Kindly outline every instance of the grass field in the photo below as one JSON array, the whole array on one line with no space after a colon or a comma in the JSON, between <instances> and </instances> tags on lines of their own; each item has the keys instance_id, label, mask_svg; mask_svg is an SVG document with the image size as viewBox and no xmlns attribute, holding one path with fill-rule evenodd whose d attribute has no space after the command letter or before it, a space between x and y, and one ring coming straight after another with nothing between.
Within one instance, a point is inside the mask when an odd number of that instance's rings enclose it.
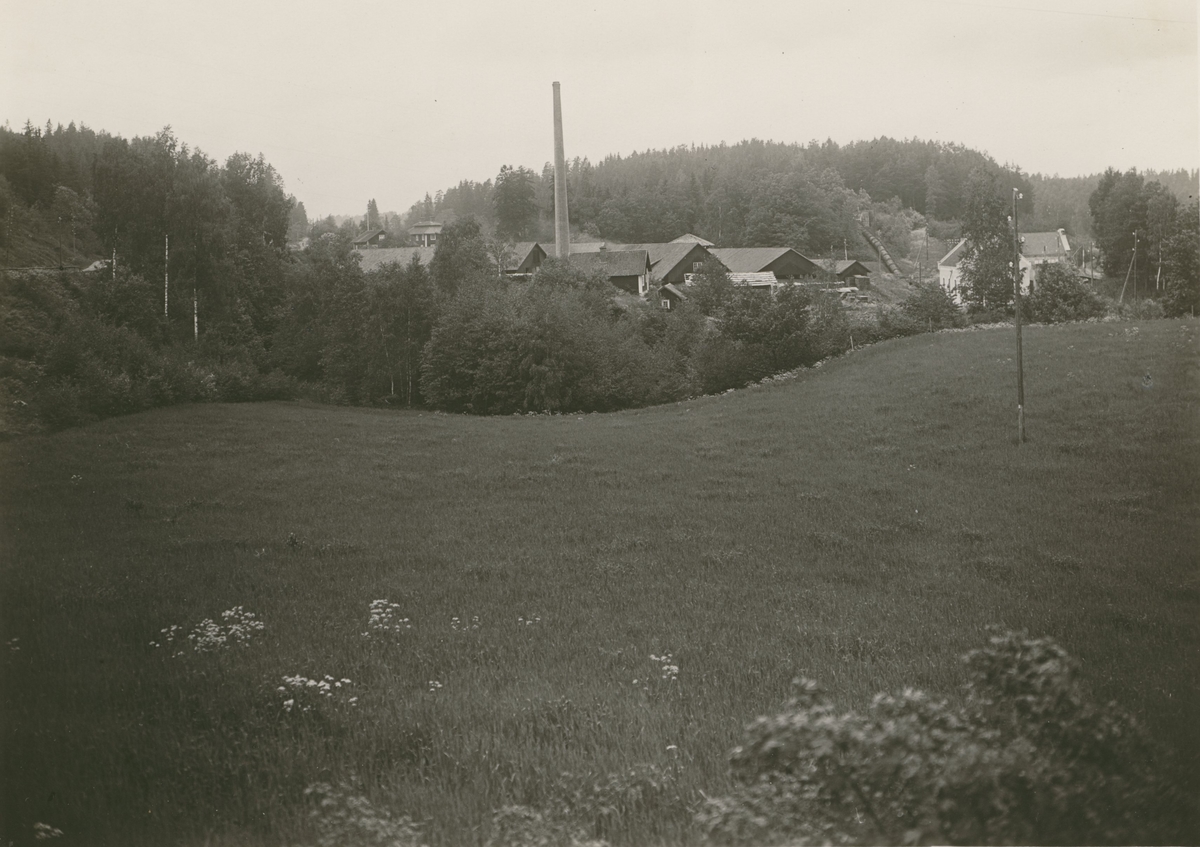
<instances>
[{"instance_id":1,"label":"grass field","mask_svg":"<svg viewBox=\"0 0 1200 847\"><path fill-rule=\"evenodd\" d=\"M493 810L512 803L546 810L572 797L578 824L616 844L693 842L695 802L727 788L726 759L748 719L778 709L797 674L822 680L841 704L862 706L874 692L912 684L952 697L964 676L956 657L985 643L989 624L1055 637L1078 658L1097 698L1118 700L1178 754L1168 767L1192 790L1200 788L1200 596L1197 566L1200 466L1200 323L1165 321L1026 328L1027 444L1015 444L1013 336L1002 329L926 335L869 347L781 384L623 414L489 419L282 403L177 407L0 445L3 510L0 621L3 716L1 841L31 842L36 822L62 830L61 844L312 844L308 784L354 779L375 807L413 818L429 845L485 843ZM239 605L265 623L246 646L204 653L177 646L194 626ZM386 638L368 629L369 604L383 598L412 626ZM329 697L297 696L283 676L352 680ZM160 631L183 627L173 646Z\"/></svg>"}]
</instances>

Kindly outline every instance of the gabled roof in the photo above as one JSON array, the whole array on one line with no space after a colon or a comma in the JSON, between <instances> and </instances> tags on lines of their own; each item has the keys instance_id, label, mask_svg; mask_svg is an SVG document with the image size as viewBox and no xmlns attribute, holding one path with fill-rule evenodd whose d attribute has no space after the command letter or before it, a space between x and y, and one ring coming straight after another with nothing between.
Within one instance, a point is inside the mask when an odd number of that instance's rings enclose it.
<instances>
[{"instance_id":1,"label":"gabled roof","mask_svg":"<svg viewBox=\"0 0 1200 847\"><path fill-rule=\"evenodd\" d=\"M547 255L545 251L538 242L529 241L527 242L516 242L507 246L511 247L506 264L505 270L510 272L515 271L521 267L535 250L540 250L544 256Z\"/></svg>"},{"instance_id":2,"label":"gabled roof","mask_svg":"<svg viewBox=\"0 0 1200 847\"><path fill-rule=\"evenodd\" d=\"M960 263L965 253L967 242L965 238L959 241L948 253L939 260L938 267L955 267Z\"/></svg>"},{"instance_id":3,"label":"gabled roof","mask_svg":"<svg viewBox=\"0 0 1200 847\"><path fill-rule=\"evenodd\" d=\"M664 277L672 271L692 253L699 246L704 249L702 245L695 242L626 244L620 248L626 250L644 250L648 253L654 275L659 278Z\"/></svg>"},{"instance_id":4,"label":"gabled roof","mask_svg":"<svg viewBox=\"0 0 1200 847\"><path fill-rule=\"evenodd\" d=\"M668 283L660 287L659 291L661 292L665 290L673 294L683 300L687 300L688 298L685 292L672 283Z\"/></svg>"},{"instance_id":5,"label":"gabled roof","mask_svg":"<svg viewBox=\"0 0 1200 847\"><path fill-rule=\"evenodd\" d=\"M365 272L375 270L383 265L391 263L397 263L407 266L415 255L421 264L428 266L434 255L436 248L432 247L401 247L399 248L381 248L367 250L355 253L360 257L360 267Z\"/></svg>"},{"instance_id":6,"label":"gabled roof","mask_svg":"<svg viewBox=\"0 0 1200 847\"><path fill-rule=\"evenodd\" d=\"M408 230L410 234L425 234L430 233L435 234L441 232L444 225L436 221L421 221L413 224Z\"/></svg>"},{"instance_id":7,"label":"gabled roof","mask_svg":"<svg viewBox=\"0 0 1200 847\"><path fill-rule=\"evenodd\" d=\"M856 265L860 266L863 270L870 271L860 260L837 260L835 263L835 274L840 275L844 272L852 268Z\"/></svg>"},{"instance_id":8,"label":"gabled roof","mask_svg":"<svg viewBox=\"0 0 1200 847\"><path fill-rule=\"evenodd\" d=\"M572 253L569 258L570 264L577 269L587 272L600 271L609 277L638 276L646 274L649 269L649 258L647 252L643 250L616 251L606 250L591 252Z\"/></svg>"},{"instance_id":9,"label":"gabled roof","mask_svg":"<svg viewBox=\"0 0 1200 847\"><path fill-rule=\"evenodd\" d=\"M712 247L714 243L690 233L687 233L672 240L672 243L697 243L705 247Z\"/></svg>"},{"instance_id":10,"label":"gabled roof","mask_svg":"<svg viewBox=\"0 0 1200 847\"><path fill-rule=\"evenodd\" d=\"M600 252L643 251L648 255L654 275L659 278L663 277L673 270L699 246L704 247L695 242L639 243L617 243L599 241L595 242L571 242L571 256ZM553 255L553 245L542 245L548 255Z\"/></svg>"},{"instance_id":11,"label":"gabled roof","mask_svg":"<svg viewBox=\"0 0 1200 847\"><path fill-rule=\"evenodd\" d=\"M768 265L790 252L798 252L786 247L747 247L745 248L712 248L709 252L723 263L731 272L746 273L759 272Z\"/></svg>"},{"instance_id":12,"label":"gabled roof","mask_svg":"<svg viewBox=\"0 0 1200 847\"><path fill-rule=\"evenodd\" d=\"M378 228L361 234L356 237L352 240L352 244L366 244L372 239L384 234L386 232L383 228Z\"/></svg>"},{"instance_id":13,"label":"gabled roof","mask_svg":"<svg viewBox=\"0 0 1200 847\"><path fill-rule=\"evenodd\" d=\"M1054 232L1022 233L1021 254L1031 258L1042 257L1062 257L1069 253L1070 249L1064 231L1060 229Z\"/></svg>"},{"instance_id":14,"label":"gabled roof","mask_svg":"<svg viewBox=\"0 0 1200 847\"><path fill-rule=\"evenodd\" d=\"M1027 258L1041 258L1045 257L1062 258L1069 254L1070 249L1064 230L1059 230L1054 232L1028 233L1022 234L1021 255ZM962 238L938 263L939 267L955 267L961 262L966 250L967 240Z\"/></svg>"}]
</instances>

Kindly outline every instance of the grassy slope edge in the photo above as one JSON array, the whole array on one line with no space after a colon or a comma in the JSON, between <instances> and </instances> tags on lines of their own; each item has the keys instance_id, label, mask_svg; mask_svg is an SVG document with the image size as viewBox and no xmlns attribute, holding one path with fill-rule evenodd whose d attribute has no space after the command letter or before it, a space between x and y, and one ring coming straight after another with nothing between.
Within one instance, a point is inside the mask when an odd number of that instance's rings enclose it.
<instances>
[{"instance_id":1,"label":"grassy slope edge","mask_svg":"<svg viewBox=\"0 0 1200 847\"><path fill-rule=\"evenodd\" d=\"M726 755L747 719L778 708L794 675L818 678L847 706L905 684L952 695L963 676L955 657L983 643L988 623L1054 636L1078 658L1099 698L1115 698L1181 753L1181 777L1198 783L1200 591L1196 573L1200 387L1196 322L1029 327L1026 332L1027 445L1015 445L1013 340L1007 331L947 332L878 345L804 373L793 383L613 415L488 419L287 404L177 407L0 445L3 513L0 618L4 758L0 834L23 844L41 820L89 843L293 843L305 835L304 785L356 773L369 798L421 822L431 844L482 843L491 810L509 802L545 807L570 788L643 763L670 775L670 790L603 827L614 843L693 840L688 802L724 787ZM258 644L223 654L174 658L148 645L166 625L190 626L239 604L267 622ZM358 705L300 715L283 711L276 688L285 673L352 678ZM397 601L414 626L393 646L363 638L370 601ZM649 656L671 653L680 672L672 683Z\"/></svg>"}]
</instances>

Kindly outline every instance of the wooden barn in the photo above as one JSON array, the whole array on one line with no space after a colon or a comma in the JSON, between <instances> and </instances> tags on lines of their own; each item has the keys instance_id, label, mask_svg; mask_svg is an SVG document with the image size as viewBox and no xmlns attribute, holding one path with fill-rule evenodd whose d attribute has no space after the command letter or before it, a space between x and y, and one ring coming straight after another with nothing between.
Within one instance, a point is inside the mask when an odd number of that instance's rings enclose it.
<instances>
[{"instance_id":1,"label":"wooden barn","mask_svg":"<svg viewBox=\"0 0 1200 847\"><path fill-rule=\"evenodd\" d=\"M685 275L696 271L703 262L712 259L707 247L695 242L635 243L584 242L571 244L571 255L605 251L645 251L649 256L652 280L662 283L673 283L681 286L685 281Z\"/></svg>"},{"instance_id":2,"label":"wooden barn","mask_svg":"<svg viewBox=\"0 0 1200 847\"><path fill-rule=\"evenodd\" d=\"M506 251L504 272L506 276L523 277L533 273L547 257L547 251L537 242L518 242L510 245L510 250Z\"/></svg>"},{"instance_id":3,"label":"wooden barn","mask_svg":"<svg viewBox=\"0 0 1200 847\"><path fill-rule=\"evenodd\" d=\"M641 296L647 294L651 273L649 254L644 250L622 250L618 251L605 249L592 252L572 253L569 257L570 264L577 269L589 273L598 271L604 274L613 285L631 294Z\"/></svg>"},{"instance_id":4,"label":"wooden barn","mask_svg":"<svg viewBox=\"0 0 1200 847\"><path fill-rule=\"evenodd\" d=\"M356 249L375 248L379 248L383 247L386 241L386 232L382 229L375 229L361 234L352 240L352 246Z\"/></svg>"},{"instance_id":5,"label":"wooden barn","mask_svg":"<svg viewBox=\"0 0 1200 847\"><path fill-rule=\"evenodd\" d=\"M723 264L732 273L759 273L772 272L778 280L788 281L820 278L823 272L818 265L792 248L780 247L749 247L745 248L712 248L708 251Z\"/></svg>"},{"instance_id":6,"label":"wooden barn","mask_svg":"<svg viewBox=\"0 0 1200 847\"><path fill-rule=\"evenodd\" d=\"M860 260L836 260L835 274L838 280L845 281L857 277L870 277L870 270Z\"/></svg>"}]
</instances>

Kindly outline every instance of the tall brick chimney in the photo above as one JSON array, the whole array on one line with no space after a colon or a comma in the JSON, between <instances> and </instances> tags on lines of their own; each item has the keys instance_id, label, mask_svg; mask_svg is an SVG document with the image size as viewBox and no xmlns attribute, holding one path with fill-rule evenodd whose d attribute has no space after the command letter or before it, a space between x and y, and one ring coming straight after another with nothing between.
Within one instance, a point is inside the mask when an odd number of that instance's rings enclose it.
<instances>
[{"instance_id":1,"label":"tall brick chimney","mask_svg":"<svg viewBox=\"0 0 1200 847\"><path fill-rule=\"evenodd\" d=\"M566 259L570 253L570 238L568 208L567 204L566 167L564 146L560 88L560 82L553 82L553 106L555 157L554 201L556 257Z\"/></svg>"}]
</instances>

